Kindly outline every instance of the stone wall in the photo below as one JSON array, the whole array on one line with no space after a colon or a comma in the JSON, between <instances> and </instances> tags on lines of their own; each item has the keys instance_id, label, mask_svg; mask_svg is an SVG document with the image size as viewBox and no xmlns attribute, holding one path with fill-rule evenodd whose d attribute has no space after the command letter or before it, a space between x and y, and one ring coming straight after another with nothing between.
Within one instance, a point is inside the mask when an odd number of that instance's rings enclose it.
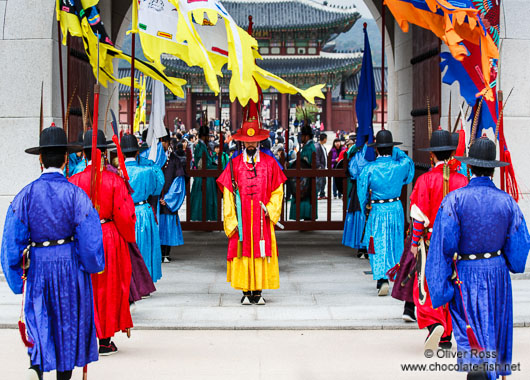
<instances>
[{"instance_id":1,"label":"stone wall","mask_svg":"<svg viewBox=\"0 0 530 380\"><path fill-rule=\"evenodd\" d=\"M58 59L57 24L55 12L55 2L48 0L0 0L0 90L2 94L0 100L0 177L4 180L0 181L0 231L2 231L7 209L14 196L27 184L38 177L40 173L38 157L25 154L24 150L29 147L38 145L41 83L43 87L43 111L45 128L54 121L58 126L62 126ZM110 31L112 15L111 0L101 0L99 5L106 28ZM110 91L116 86L112 85L108 89L102 88L100 106L104 110L100 114L99 122L102 127L104 120L104 112ZM63 46L63 63L65 86L66 92L66 50ZM118 93L113 96L113 108L118 111ZM125 0L114 0L114 3L125 3Z\"/></svg>"}]
</instances>

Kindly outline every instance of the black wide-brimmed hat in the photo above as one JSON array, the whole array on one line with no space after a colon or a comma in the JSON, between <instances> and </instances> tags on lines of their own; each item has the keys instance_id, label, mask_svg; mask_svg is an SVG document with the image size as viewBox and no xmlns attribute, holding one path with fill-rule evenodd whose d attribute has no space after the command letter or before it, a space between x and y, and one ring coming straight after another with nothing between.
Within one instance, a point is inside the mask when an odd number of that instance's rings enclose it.
<instances>
[{"instance_id":1,"label":"black wide-brimmed hat","mask_svg":"<svg viewBox=\"0 0 530 380\"><path fill-rule=\"evenodd\" d=\"M304 135L313 136L313 129L308 125L303 125L301 128L301 135Z\"/></svg>"},{"instance_id":2,"label":"black wide-brimmed hat","mask_svg":"<svg viewBox=\"0 0 530 380\"><path fill-rule=\"evenodd\" d=\"M53 124L51 126L42 130L39 137L39 146L26 149L25 152L29 154L37 155L41 153L42 149L53 148L65 148L70 153L81 151L81 147L79 145L71 144L67 144L67 138L66 134L62 128L57 127Z\"/></svg>"},{"instance_id":3,"label":"black wide-brimmed hat","mask_svg":"<svg viewBox=\"0 0 530 380\"><path fill-rule=\"evenodd\" d=\"M374 143L368 144L368 147L375 147L377 148L390 147L403 144L401 143L403 142L394 142L393 139L392 133L388 130L381 130L377 133L376 137L376 141Z\"/></svg>"},{"instance_id":4,"label":"black wide-brimmed hat","mask_svg":"<svg viewBox=\"0 0 530 380\"><path fill-rule=\"evenodd\" d=\"M115 147L115 146L112 141L107 141L104 133L102 130L98 129L97 138L97 148L101 150L105 150L110 149ZM88 130L85 134L84 136L83 145L83 149L90 149L92 146L92 130Z\"/></svg>"},{"instance_id":5,"label":"black wide-brimmed hat","mask_svg":"<svg viewBox=\"0 0 530 380\"><path fill-rule=\"evenodd\" d=\"M208 126L204 126L204 125L199 128L198 133L199 139L200 137L209 136L210 132L210 130Z\"/></svg>"},{"instance_id":6,"label":"black wide-brimmed hat","mask_svg":"<svg viewBox=\"0 0 530 380\"><path fill-rule=\"evenodd\" d=\"M148 148L147 144L142 144L142 146L139 145L136 136L129 134L131 133L125 133L121 139L120 144L121 150L123 153L138 152L146 150Z\"/></svg>"},{"instance_id":7,"label":"black wide-brimmed hat","mask_svg":"<svg viewBox=\"0 0 530 380\"><path fill-rule=\"evenodd\" d=\"M470 148L468 157L454 157L464 163L468 165L477 167L488 168L504 167L510 164L496 160L496 146L494 142L485 136L483 136L472 144Z\"/></svg>"},{"instance_id":8,"label":"black wide-brimmed hat","mask_svg":"<svg viewBox=\"0 0 530 380\"><path fill-rule=\"evenodd\" d=\"M440 129L433 131L431 136L430 143L430 148L422 148L417 150L422 151L429 151L433 152L446 151L455 151L458 145L458 140L455 146L453 143L451 133L447 131Z\"/></svg>"},{"instance_id":9,"label":"black wide-brimmed hat","mask_svg":"<svg viewBox=\"0 0 530 380\"><path fill-rule=\"evenodd\" d=\"M457 147L458 147L460 136L459 132L454 132L452 133L451 134L451 144Z\"/></svg>"}]
</instances>

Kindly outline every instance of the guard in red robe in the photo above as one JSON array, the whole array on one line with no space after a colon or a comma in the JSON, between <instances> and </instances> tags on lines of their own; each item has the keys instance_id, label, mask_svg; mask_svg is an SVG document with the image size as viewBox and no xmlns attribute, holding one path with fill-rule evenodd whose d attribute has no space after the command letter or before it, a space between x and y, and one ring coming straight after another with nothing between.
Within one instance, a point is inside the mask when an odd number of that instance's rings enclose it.
<instances>
[{"instance_id":1,"label":"guard in red robe","mask_svg":"<svg viewBox=\"0 0 530 380\"><path fill-rule=\"evenodd\" d=\"M129 306L129 296L131 276L131 264L128 243L135 242L135 224L136 220L134 204L124 181L121 177L110 171L103 164L98 194L99 215L103 234L103 242L105 254L105 269L100 273L92 275L95 309L95 322L100 345L99 354L103 356L117 352L117 348L111 339L117 331L125 331L133 327ZM88 162L87 168L82 172L70 178L70 182L82 188L86 193L90 195L91 183L91 153L92 131L88 131L85 135L84 142L84 153ZM97 148L104 152L109 148L103 132L99 129L97 139Z\"/></svg>"},{"instance_id":2,"label":"guard in red robe","mask_svg":"<svg viewBox=\"0 0 530 380\"><path fill-rule=\"evenodd\" d=\"M425 344L425 350L437 351L438 347L445 349L451 349L452 329L451 316L447 305L434 309L432 305L424 275L425 262L433 226L440 204L447 193L467 185L468 181L466 177L458 173L452 156L457 147L452 145L452 140L449 132L440 128L432 133L430 147L422 150L431 152L431 157L434 167L428 172L420 176L416 182L411 197L412 236L411 249L411 254L417 258L416 273L413 290L414 303L416 307L417 321L420 329L428 328L429 332ZM425 247L424 256L418 250L419 245Z\"/></svg>"},{"instance_id":3,"label":"guard in red robe","mask_svg":"<svg viewBox=\"0 0 530 380\"><path fill-rule=\"evenodd\" d=\"M264 305L266 300L262 297L262 289L279 289L279 277L278 254L274 226L280 219L283 197L283 184L286 178L275 159L259 151L259 142L269 137L269 131L261 129L257 116L251 117L232 138L244 142L244 152L231 160L217 181L223 195L224 229L229 239L227 261L227 280L233 288L243 291L242 304L247 305L253 304Z\"/></svg>"}]
</instances>

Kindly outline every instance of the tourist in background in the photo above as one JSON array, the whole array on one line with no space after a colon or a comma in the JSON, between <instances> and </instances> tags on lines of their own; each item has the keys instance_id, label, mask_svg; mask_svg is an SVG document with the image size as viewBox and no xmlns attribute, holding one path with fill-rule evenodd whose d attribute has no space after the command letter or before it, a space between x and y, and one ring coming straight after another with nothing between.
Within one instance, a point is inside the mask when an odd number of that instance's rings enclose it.
<instances>
[{"instance_id":1,"label":"tourist in background","mask_svg":"<svg viewBox=\"0 0 530 380\"><path fill-rule=\"evenodd\" d=\"M339 157L342 151L346 150L345 149L342 145L340 139L335 139L333 142L333 146L330 151L331 153L331 167L332 169L336 168L337 164L339 161ZM335 199L340 198L342 197L341 192L339 194L339 191L337 187L337 182L335 178L334 177L333 184L333 196Z\"/></svg>"},{"instance_id":2,"label":"tourist in background","mask_svg":"<svg viewBox=\"0 0 530 380\"><path fill-rule=\"evenodd\" d=\"M206 178L206 204L203 206L203 195L202 184L203 178L194 177L190 196L191 212L190 221L203 221L203 207L206 207L206 221L213 221L217 220L217 191L214 178L210 177ZM199 169L217 169L210 152L207 147L207 143L209 139L209 129L206 125L199 128L199 139L194 148L194 168Z\"/></svg>"},{"instance_id":3,"label":"tourist in background","mask_svg":"<svg viewBox=\"0 0 530 380\"><path fill-rule=\"evenodd\" d=\"M292 199L291 201L289 218L292 220L296 220L296 203L300 201L300 220L311 220L312 218L311 200L313 200L315 207L316 218L318 218L317 194L312 194L311 178L301 178L301 200ZM316 150L313 138L313 129L308 125L304 125L301 129L301 139L303 147L300 153L301 164L301 168L311 168L313 158L313 154ZM296 194L291 194L295 197L296 197Z\"/></svg>"},{"instance_id":4,"label":"tourist in background","mask_svg":"<svg viewBox=\"0 0 530 380\"><path fill-rule=\"evenodd\" d=\"M321 133L319 137L319 142L316 147L316 163L317 169L327 169L327 162L328 158L327 151L325 145L327 142L327 136L325 133ZM317 187L318 199L327 199L326 194L326 177L317 177Z\"/></svg>"}]
</instances>

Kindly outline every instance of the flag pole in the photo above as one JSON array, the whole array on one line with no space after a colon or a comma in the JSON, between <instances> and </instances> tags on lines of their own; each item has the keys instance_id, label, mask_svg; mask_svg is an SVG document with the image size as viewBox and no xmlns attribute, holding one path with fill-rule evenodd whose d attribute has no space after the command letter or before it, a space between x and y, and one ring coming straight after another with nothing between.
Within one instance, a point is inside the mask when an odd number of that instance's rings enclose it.
<instances>
[{"instance_id":1,"label":"flag pole","mask_svg":"<svg viewBox=\"0 0 530 380\"><path fill-rule=\"evenodd\" d=\"M131 61L131 72L130 101L129 124L129 132L133 135L134 113L135 115L134 100L135 97L134 94L135 68L135 46L136 34L132 32Z\"/></svg>"},{"instance_id":2,"label":"flag pole","mask_svg":"<svg viewBox=\"0 0 530 380\"><path fill-rule=\"evenodd\" d=\"M98 128L99 106L100 85L99 82L99 63L100 57L99 50L100 36L98 32L97 37L97 66L98 64L97 73L97 80L94 86L94 101L93 120L93 124L91 156L92 163L91 174L91 191L90 195L94 206L97 210L96 178L96 171L100 169L101 162L97 162L97 140Z\"/></svg>"},{"instance_id":3,"label":"flag pole","mask_svg":"<svg viewBox=\"0 0 530 380\"><path fill-rule=\"evenodd\" d=\"M385 32L386 14L386 10L384 0L381 0L382 14L382 45L381 54L382 58L381 67L381 129L384 130L385 118Z\"/></svg>"},{"instance_id":4,"label":"flag pole","mask_svg":"<svg viewBox=\"0 0 530 380\"><path fill-rule=\"evenodd\" d=\"M68 136L67 127L65 117L65 105L64 90L63 67L62 55L61 32L60 23L61 22L57 21L58 44L59 69L60 83L61 103L62 111L63 129Z\"/></svg>"}]
</instances>

